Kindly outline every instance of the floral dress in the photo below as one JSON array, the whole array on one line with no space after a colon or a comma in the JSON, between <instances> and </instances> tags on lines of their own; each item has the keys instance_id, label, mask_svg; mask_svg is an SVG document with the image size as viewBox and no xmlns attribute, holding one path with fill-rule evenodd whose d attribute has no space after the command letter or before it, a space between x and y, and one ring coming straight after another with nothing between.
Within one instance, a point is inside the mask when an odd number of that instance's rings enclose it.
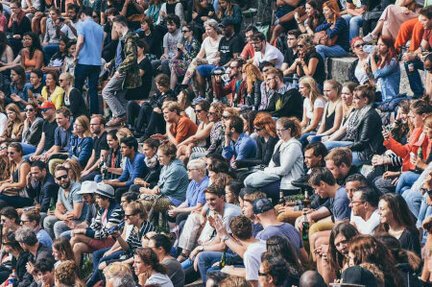
<instances>
[{"instance_id":1,"label":"floral dress","mask_svg":"<svg viewBox=\"0 0 432 287\"><path fill-rule=\"evenodd\" d=\"M191 41L185 40L183 43L186 53L183 53L181 59L176 59L172 61L172 68L178 77L183 76L184 76L189 65L192 60L196 57L199 52L200 48L200 44L198 42L194 37Z\"/></svg>"}]
</instances>

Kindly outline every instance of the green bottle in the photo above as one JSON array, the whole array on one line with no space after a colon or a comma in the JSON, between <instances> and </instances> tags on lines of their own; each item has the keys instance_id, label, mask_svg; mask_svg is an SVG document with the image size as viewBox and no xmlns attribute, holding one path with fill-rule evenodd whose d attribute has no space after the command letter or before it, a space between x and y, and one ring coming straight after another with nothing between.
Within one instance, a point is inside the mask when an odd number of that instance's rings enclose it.
<instances>
[{"instance_id":1,"label":"green bottle","mask_svg":"<svg viewBox=\"0 0 432 287\"><path fill-rule=\"evenodd\" d=\"M303 220L304 218L302 225L302 237L303 241L308 242L309 240L309 230L310 224L308 220L306 215L306 211L303 211Z\"/></svg>"}]
</instances>

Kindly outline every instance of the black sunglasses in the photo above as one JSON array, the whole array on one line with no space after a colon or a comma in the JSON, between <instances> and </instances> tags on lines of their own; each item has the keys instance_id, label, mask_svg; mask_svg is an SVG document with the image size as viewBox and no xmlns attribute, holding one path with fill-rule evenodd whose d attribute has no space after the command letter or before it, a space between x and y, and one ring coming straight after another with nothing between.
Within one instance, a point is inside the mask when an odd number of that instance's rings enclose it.
<instances>
[{"instance_id":1,"label":"black sunglasses","mask_svg":"<svg viewBox=\"0 0 432 287\"><path fill-rule=\"evenodd\" d=\"M355 48L359 48L364 46L366 44L364 43L360 43L362 44L358 44L353 47Z\"/></svg>"},{"instance_id":2,"label":"black sunglasses","mask_svg":"<svg viewBox=\"0 0 432 287\"><path fill-rule=\"evenodd\" d=\"M41 109L41 112L44 113L48 111L49 110L51 109L49 108L48 108Z\"/></svg>"},{"instance_id":3,"label":"black sunglasses","mask_svg":"<svg viewBox=\"0 0 432 287\"><path fill-rule=\"evenodd\" d=\"M127 218L128 218L137 214L138 213L134 213L132 214L124 214L124 217Z\"/></svg>"},{"instance_id":4,"label":"black sunglasses","mask_svg":"<svg viewBox=\"0 0 432 287\"><path fill-rule=\"evenodd\" d=\"M259 131L263 130L263 128L255 127L254 128L255 131Z\"/></svg>"},{"instance_id":5,"label":"black sunglasses","mask_svg":"<svg viewBox=\"0 0 432 287\"><path fill-rule=\"evenodd\" d=\"M296 46L299 48L304 48L304 45L300 44Z\"/></svg>"},{"instance_id":6,"label":"black sunglasses","mask_svg":"<svg viewBox=\"0 0 432 287\"><path fill-rule=\"evenodd\" d=\"M191 32L188 30L183 30L180 32L184 33Z\"/></svg>"},{"instance_id":7,"label":"black sunglasses","mask_svg":"<svg viewBox=\"0 0 432 287\"><path fill-rule=\"evenodd\" d=\"M69 176L66 174L58 177L56 177L56 180L61 181L59 180L65 179Z\"/></svg>"},{"instance_id":8,"label":"black sunglasses","mask_svg":"<svg viewBox=\"0 0 432 287\"><path fill-rule=\"evenodd\" d=\"M204 110L200 110L196 109L195 112L196 113L198 114L199 113L203 111Z\"/></svg>"},{"instance_id":9,"label":"black sunglasses","mask_svg":"<svg viewBox=\"0 0 432 287\"><path fill-rule=\"evenodd\" d=\"M31 108L28 109L25 109L26 112L32 112L35 110Z\"/></svg>"}]
</instances>

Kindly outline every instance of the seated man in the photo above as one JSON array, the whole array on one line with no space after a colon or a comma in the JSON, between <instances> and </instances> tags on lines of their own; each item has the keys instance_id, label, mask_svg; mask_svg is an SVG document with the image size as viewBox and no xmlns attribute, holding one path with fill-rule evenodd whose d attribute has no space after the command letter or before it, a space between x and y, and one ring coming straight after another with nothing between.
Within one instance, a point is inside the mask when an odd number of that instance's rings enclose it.
<instances>
[{"instance_id":1,"label":"seated man","mask_svg":"<svg viewBox=\"0 0 432 287\"><path fill-rule=\"evenodd\" d=\"M120 146L122 157L126 158L126 160L122 175L118 179L105 180L102 182L116 188L115 193L115 200L119 203L122 194L128 191L129 188L133 183L136 178L142 177L145 172L147 168L144 162L144 155L138 152L138 144L137 139L131 136L124 138L120 141Z\"/></svg>"},{"instance_id":2,"label":"seated man","mask_svg":"<svg viewBox=\"0 0 432 287\"><path fill-rule=\"evenodd\" d=\"M115 241L110 235L110 230L114 228L122 222L123 218L123 211L119 204L115 203L114 198L114 190L112 186L102 183L98 183L95 192L95 200L99 208L95 218L91 225L86 228L73 229L71 243L77 265L81 264L81 257L83 253L89 253L104 248L111 247Z\"/></svg>"},{"instance_id":3,"label":"seated man","mask_svg":"<svg viewBox=\"0 0 432 287\"><path fill-rule=\"evenodd\" d=\"M241 210L238 206L231 204L225 202L225 192L223 187L212 185L207 188L204 192L205 193L206 203L201 212L194 212L189 215L179 239L178 247L182 248L182 252L178 259L182 262L183 269L189 268L192 264L194 260L204 262L209 262L208 260L204 261L205 256L211 256L213 263L218 261L223 252L225 245L219 237L212 235L216 232L210 223L212 217L221 216L223 224L228 231L229 229L229 223L233 217L241 214ZM202 278L205 283L205 272ZM206 270L209 268L201 268L201 270Z\"/></svg>"},{"instance_id":4,"label":"seated man","mask_svg":"<svg viewBox=\"0 0 432 287\"><path fill-rule=\"evenodd\" d=\"M164 118L166 122L166 135L156 134L150 138L161 140L167 140L174 144L174 145L178 145L188 138L196 133L197 129L196 124L191 121L187 116L181 115L182 110L177 102L172 101L168 101L163 103L162 109Z\"/></svg>"},{"instance_id":5,"label":"seated man","mask_svg":"<svg viewBox=\"0 0 432 287\"><path fill-rule=\"evenodd\" d=\"M50 249L51 249L53 241L52 240L50 236L47 232L46 230L42 229L41 224L41 217L37 209L32 209L23 212L20 218L21 222L22 225L31 228L36 234L38 241L44 246Z\"/></svg>"},{"instance_id":6,"label":"seated man","mask_svg":"<svg viewBox=\"0 0 432 287\"><path fill-rule=\"evenodd\" d=\"M244 124L242 119L238 116L232 116L231 118L225 121L225 145L222 152L222 156L227 160L231 161L231 166L236 169L235 160L241 160L255 157L257 146L254 140L244 133Z\"/></svg>"},{"instance_id":7,"label":"seated man","mask_svg":"<svg viewBox=\"0 0 432 287\"><path fill-rule=\"evenodd\" d=\"M351 224L355 226L359 232L359 233L364 234L373 235L375 229L380 223L380 216L378 212L378 204L380 195L379 191L376 190L369 187L363 187L353 192L352 200L351 201L350 206L352 210L351 220Z\"/></svg>"},{"instance_id":8,"label":"seated man","mask_svg":"<svg viewBox=\"0 0 432 287\"><path fill-rule=\"evenodd\" d=\"M68 226L68 221L75 221L79 222L83 221L88 208L86 207L82 199L82 195L77 194L81 187L80 182L72 182L67 169L63 165L58 165L55 170L55 176L56 182L60 187L58 192L58 196L55 211L49 211L47 216L44 220L43 225L45 230L49 233L52 238L57 238L62 235L63 232L70 230Z\"/></svg>"}]
</instances>

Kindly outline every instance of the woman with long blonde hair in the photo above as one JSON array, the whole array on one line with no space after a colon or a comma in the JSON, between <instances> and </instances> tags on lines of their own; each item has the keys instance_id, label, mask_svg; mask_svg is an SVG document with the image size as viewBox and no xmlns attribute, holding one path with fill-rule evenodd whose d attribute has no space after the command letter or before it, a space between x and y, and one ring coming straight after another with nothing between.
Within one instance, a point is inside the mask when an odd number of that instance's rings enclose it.
<instances>
[{"instance_id":1,"label":"woman with long blonde hair","mask_svg":"<svg viewBox=\"0 0 432 287\"><path fill-rule=\"evenodd\" d=\"M316 82L313 78L309 76L305 76L300 79L299 86L299 91L305 99L303 105L303 118L301 123L302 129L302 135L300 138L300 140L304 146L308 143L307 138L312 135L316 134L316 131L318 128L323 116L326 103L326 101L320 93Z\"/></svg>"},{"instance_id":2,"label":"woman with long blonde hair","mask_svg":"<svg viewBox=\"0 0 432 287\"><path fill-rule=\"evenodd\" d=\"M71 112L74 119L82 115L88 115L88 110L80 91L73 86L74 82L74 76L67 72L60 74L59 81L59 85L64 91L64 106L68 108Z\"/></svg>"},{"instance_id":3,"label":"woman with long blonde hair","mask_svg":"<svg viewBox=\"0 0 432 287\"><path fill-rule=\"evenodd\" d=\"M24 124L24 120L23 116L22 116L19 108L16 104L12 103L8 105L7 105L5 111L6 109L7 121L7 126L3 133L0 137L0 143L10 141L21 141Z\"/></svg>"},{"instance_id":4,"label":"woman with long blonde hair","mask_svg":"<svg viewBox=\"0 0 432 287\"><path fill-rule=\"evenodd\" d=\"M254 107L257 111L261 101L260 92L260 86L264 79L258 67L251 63L247 63L243 66L242 75L243 81L245 82L246 92L245 101L245 105L249 107Z\"/></svg>"}]
</instances>

